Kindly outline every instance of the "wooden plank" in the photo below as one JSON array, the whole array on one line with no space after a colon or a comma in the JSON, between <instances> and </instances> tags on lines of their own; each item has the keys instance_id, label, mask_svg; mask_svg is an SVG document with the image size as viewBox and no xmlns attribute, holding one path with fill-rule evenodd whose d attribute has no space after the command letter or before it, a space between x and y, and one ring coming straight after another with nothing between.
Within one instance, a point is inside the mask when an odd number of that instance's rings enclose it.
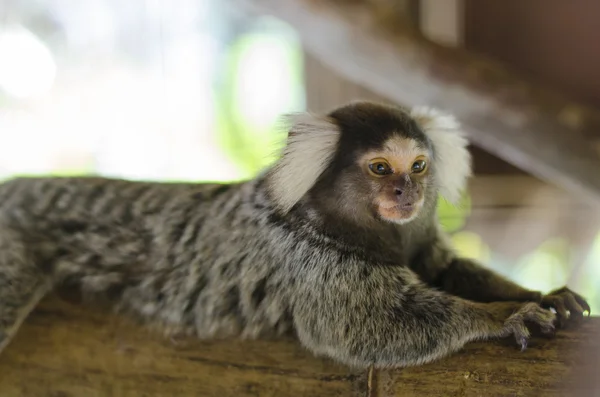
<instances>
[{"instance_id":1,"label":"wooden plank","mask_svg":"<svg viewBox=\"0 0 600 397\"><path fill-rule=\"evenodd\" d=\"M46 300L27 320L17 336L0 357L0 395L13 397L76 396L88 397L103 396L216 396L220 397L271 396L364 396L366 392L366 373L353 371L325 360L315 358L293 341L260 341L246 342L234 341L202 342L194 340L181 340L175 344L158 335L153 334L140 326L102 312L62 302L55 298Z\"/></svg>"},{"instance_id":2,"label":"wooden plank","mask_svg":"<svg viewBox=\"0 0 600 397\"><path fill-rule=\"evenodd\" d=\"M0 356L0 395L16 397L35 396L206 396L366 396L370 384L373 396L446 396L450 395L471 396L559 396L562 390L579 391L569 396L592 396L583 392L600 391L599 379L594 374L600 351L600 318L592 318L579 330L562 331L553 341L534 337L527 352L519 352L511 340L470 344L465 350L438 362L418 367L372 373L369 380L369 371L354 371L326 360L313 357L294 341L220 341L204 342L189 340L173 343L149 332L139 326L102 312L68 304L53 298L44 301L24 324L18 336Z\"/></svg>"},{"instance_id":3,"label":"wooden plank","mask_svg":"<svg viewBox=\"0 0 600 397\"><path fill-rule=\"evenodd\" d=\"M497 343L478 343L468 345L466 349L444 360L423 366L375 373L379 396L392 397L410 397L414 396L443 397L452 396L471 397L480 396L491 397L510 396L553 397L557 396L584 397L598 396L600 392L600 378L597 374L600 361L600 318L590 318L579 330L562 330L554 339L540 338L533 338L527 350L522 352L514 346L514 340L507 339Z\"/></svg>"},{"instance_id":4,"label":"wooden plank","mask_svg":"<svg viewBox=\"0 0 600 397\"><path fill-rule=\"evenodd\" d=\"M446 0L442 2L435 0L420 0L419 26L422 33L431 40L444 45L454 47L460 45L464 42L464 34L463 29L464 23L463 19L464 13L464 0Z\"/></svg>"},{"instance_id":5,"label":"wooden plank","mask_svg":"<svg viewBox=\"0 0 600 397\"><path fill-rule=\"evenodd\" d=\"M600 107L600 48L597 44L598 31L597 24L597 17L600 13L600 2L594 1L565 2L560 0L536 0L500 2L496 0L464 0L464 20L465 46L470 50L486 54L542 80L549 82L562 91L571 93L592 106ZM600 139L600 131L596 131L596 136Z\"/></svg>"},{"instance_id":6,"label":"wooden plank","mask_svg":"<svg viewBox=\"0 0 600 397\"><path fill-rule=\"evenodd\" d=\"M554 185L528 175L478 175L470 179L468 185L468 190L473 199L473 207L488 208L498 211L501 207L520 207L526 210L537 209L545 210L550 209L555 210L561 207L565 210L580 209L584 211L591 211L594 207L589 206L578 197Z\"/></svg>"},{"instance_id":7,"label":"wooden plank","mask_svg":"<svg viewBox=\"0 0 600 397\"><path fill-rule=\"evenodd\" d=\"M425 105L438 107L454 114L459 118L475 144L534 175L558 185L592 203L600 204L600 157L592 147L591 134L600 129L600 112L523 79L499 64L459 49L452 49L435 44L414 33L406 20L395 15L388 1L370 0L337 1L330 0L242 0L230 3L236 7L245 4L251 9L279 17L291 23L299 32L307 49L340 74L395 102L408 106Z\"/></svg>"},{"instance_id":8,"label":"wooden plank","mask_svg":"<svg viewBox=\"0 0 600 397\"><path fill-rule=\"evenodd\" d=\"M500 175L478 175L470 180L469 189L471 203L463 230L476 235L495 258L501 261L503 274L510 274L523 265L523 259L546 243L560 242L568 247L569 257L556 256L552 260L560 260L563 271L568 272L572 287L586 284L582 279L581 271L591 252L594 243L600 234L600 212L580 200L568 192L530 176ZM552 277L552 265L549 264L547 277ZM452 223L452 216L461 217L458 213L443 220ZM589 269L587 275L595 274Z\"/></svg>"}]
</instances>

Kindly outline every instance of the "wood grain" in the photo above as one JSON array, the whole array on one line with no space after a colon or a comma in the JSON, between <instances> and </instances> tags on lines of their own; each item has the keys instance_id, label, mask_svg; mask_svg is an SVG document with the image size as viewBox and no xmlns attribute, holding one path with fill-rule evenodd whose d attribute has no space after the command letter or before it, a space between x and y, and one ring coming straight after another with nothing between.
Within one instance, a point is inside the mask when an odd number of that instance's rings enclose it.
<instances>
[{"instance_id":1,"label":"wood grain","mask_svg":"<svg viewBox=\"0 0 600 397\"><path fill-rule=\"evenodd\" d=\"M436 397L457 396L465 397L478 396L492 397L507 396L536 396L551 397L555 396L588 397L600 395L600 380L597 374L600 361L600 318L592 318L576 330L562 330L552 339L540 337L533 339L526 351L522 352L514 346L514 341L509 339L496 343L480 343L468 345L466 349L444 360L427 365L403 370L384 371L377 374L378 396L386 397L399 396L407 397L420 396Z\"/></svg>"},{"instance_id":2,"label":"wood grain","mask_svg":"<svg viewBox=\"0 0 600 397\"><path fill-rule=\"evenodd\" d=\"M339 74L394 102L408 106L426 105L440 108L456 115L476 145L540 178L557 185L595 204L600 203L600 180L596 171L600 168L600 157L593 148L594 138L600 128L600 112L558 92L524 77L496 62L457 48L446 48L422 37L411 26L404 14L395 12L391 1L373 0L340 1L336 0L245 0L229 2L238 9L242 3L254 10L281 18L293 25L299 33L306 49Z\"/></svg>"},{"instance_id":3,"label":"wood grain","mask_svg":"<svg viewBox=\"0 0 600 397\"><path fill-rule=\"evenodd\" d=\"M511 340L471 344L463 351L436 363L402 370L378 371L354 371L325 359L316 358L300 347L296 341L223 341L203 342L192 340L173 342L152 334L140 326L104 312L70 304L51 297L42 303L27 320L16 338L0 357L0 395L13 397L130 396L404 396L582 396L600 395L600 382L595 373L600 357L600 318L592 318L580 329L560 332L554 340L534 339L526 353L519 352Z\"/></svg>"},{"instance_id":4,"label":"wood grain","mask_svg":"<svg viewBox=\"0 0 600 397\"><path fill-rule=\"evenodd\" d=\"M294 341L258 341L248 342L232 341L202 342L194 340L182 340L175 343L126 320L106 313L67 303L53 297L44 301L27 320L17 336L0 357L0 396L56 397L81 396L237 396L365 396L367 373L352 371L328 361L312 357Z\"/></svg>"}]
</instances>

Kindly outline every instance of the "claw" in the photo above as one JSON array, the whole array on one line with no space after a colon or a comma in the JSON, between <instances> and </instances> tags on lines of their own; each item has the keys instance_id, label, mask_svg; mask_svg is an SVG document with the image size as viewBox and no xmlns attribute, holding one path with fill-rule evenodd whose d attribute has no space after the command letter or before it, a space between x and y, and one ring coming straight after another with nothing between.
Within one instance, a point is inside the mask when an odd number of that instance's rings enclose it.
<instances>
[{"instance_id":1,"label":"claw","mask_svg":"<svg viewBox=\"0 0 600 397\"><path fill-rule=\"evenodd\" d=\"M528 343L528 339L525 337L521 337L520 343L521 345L521 350L522 352L526 350L527 348Z\"/></svg>"},{"instance_id":2,"label":"claw","mask_svg":"<svg viewBox=\"0 0 600 397\"><path fill-rule=\"evenodd\" d=\"M562 322L569 318L569 314L565 305L562 299L558 298L552 302L557 312L557 313L561 318L561 322Z\"/></svg>"},{"instance_id":3,"label":"claw","mask_svg":"<svg viewBox=\"0 0 600 397\"><path fill-rule=\"evenodd\" d=\"M564 299L571 314L575 314L577 316L582 316L584 311L573 295L567 294Z\"/></svg>"},{"instance_id":4,"label":"claw","mask_svg":"<svg viewBox=\"0 0 600 397\"><path fill-rule=\"evenodd\" d=\"M559 315L557 315L556 320L556 327L560 329L565 328L566 324L566 318Z\"/></svg>"},{"instance_id":5,"label":"claw","mask_svg":"<svg viewBox=\"0 0 600 397\"><path fill-rule=\"evenodd\" d=\"M562 287L551 292L544 297L544 306L549 305L554 306L557 300L563 302L568 303L569 309L573 317L583 317L584 313L587 312L587 317L591 316L591 308L584 298L580 295L574 292L567 287ZM561 314L559 310L556 311Z\"/></svg>"},{"instance_id":6,"label":"claw","mask_svg":"<svg viewBox=\"0 0 600 397\"><path fill-rule=\"evenodd\" d=\"M591 309L588 303L584 301L579 303L583 306L583 311L588 313L588 318L591 314Z\"/></svg>"}]
</instances>

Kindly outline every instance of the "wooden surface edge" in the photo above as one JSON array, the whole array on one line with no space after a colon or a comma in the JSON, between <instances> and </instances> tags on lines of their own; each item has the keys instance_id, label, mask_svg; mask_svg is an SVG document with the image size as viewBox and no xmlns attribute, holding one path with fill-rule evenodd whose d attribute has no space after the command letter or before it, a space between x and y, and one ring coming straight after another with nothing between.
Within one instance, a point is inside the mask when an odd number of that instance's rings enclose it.
<instances>
[{"instance_id":1,"label":"wooden surface edge","mask_svg":"<svg viewBox=\"0 0 600 397\"><path fill-rule=\"evenodd\" d=\"M0 396L220 396L441 396L452 395L477 396L532 395L557 396L561 395L590 396L600 391L599 379L594 375L600 351L600 318L592 317L579 329L559 332L554 339L534 338L525 352L520 352L511 339L469 344L466 349L437 362L417 367L393 370L359 371L311 355L294 340L266 341L201 341L190 339L171 341L123 318L50 297L43 302L26 321L16 338L0 357ZM574 390L576 394L560 394Z\"/></svg>"}]
</instances>

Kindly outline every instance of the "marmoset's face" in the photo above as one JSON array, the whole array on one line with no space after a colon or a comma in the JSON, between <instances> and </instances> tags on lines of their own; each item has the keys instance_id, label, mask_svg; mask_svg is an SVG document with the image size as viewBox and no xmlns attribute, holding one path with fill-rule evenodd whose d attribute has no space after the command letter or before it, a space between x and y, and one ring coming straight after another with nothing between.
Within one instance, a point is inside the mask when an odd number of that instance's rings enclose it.
<instances>
[{"instance_id":1,"label":"marmoset's face","mask_svg":"<svg viewBox=\"0 0 600 397\"><path fill-rule=\"evenodd\" d=\"M363 183L367 185L372 199L372 209L380 219L397 223L404 223L413 219L418 213L424 202L424 195L429 177L429 164L430 158L429 151L418 144L415 140L399 136L394 136L384 142L381 148L368 151L358 158L358 166L363 171L364 179Z\"/></svg>"},{"instance_id":2,"label":"marmoset's face","mask_svg":"<svg viewBox=\"0 0 600 397\"><path fill-rule=\"evenodd\" d=\"M375 107L367 107L363 105L358 109L354 108L333 113L331 117L339 124L341 134L331 186L332 192L340 206L340 210L357 219L368 218L401 224L411 221L418 215L425 201L427 188L433 181L433 156L431 143L413 119L406 113L400 110L392 111Z\"/></svg>"}]
</instances>

